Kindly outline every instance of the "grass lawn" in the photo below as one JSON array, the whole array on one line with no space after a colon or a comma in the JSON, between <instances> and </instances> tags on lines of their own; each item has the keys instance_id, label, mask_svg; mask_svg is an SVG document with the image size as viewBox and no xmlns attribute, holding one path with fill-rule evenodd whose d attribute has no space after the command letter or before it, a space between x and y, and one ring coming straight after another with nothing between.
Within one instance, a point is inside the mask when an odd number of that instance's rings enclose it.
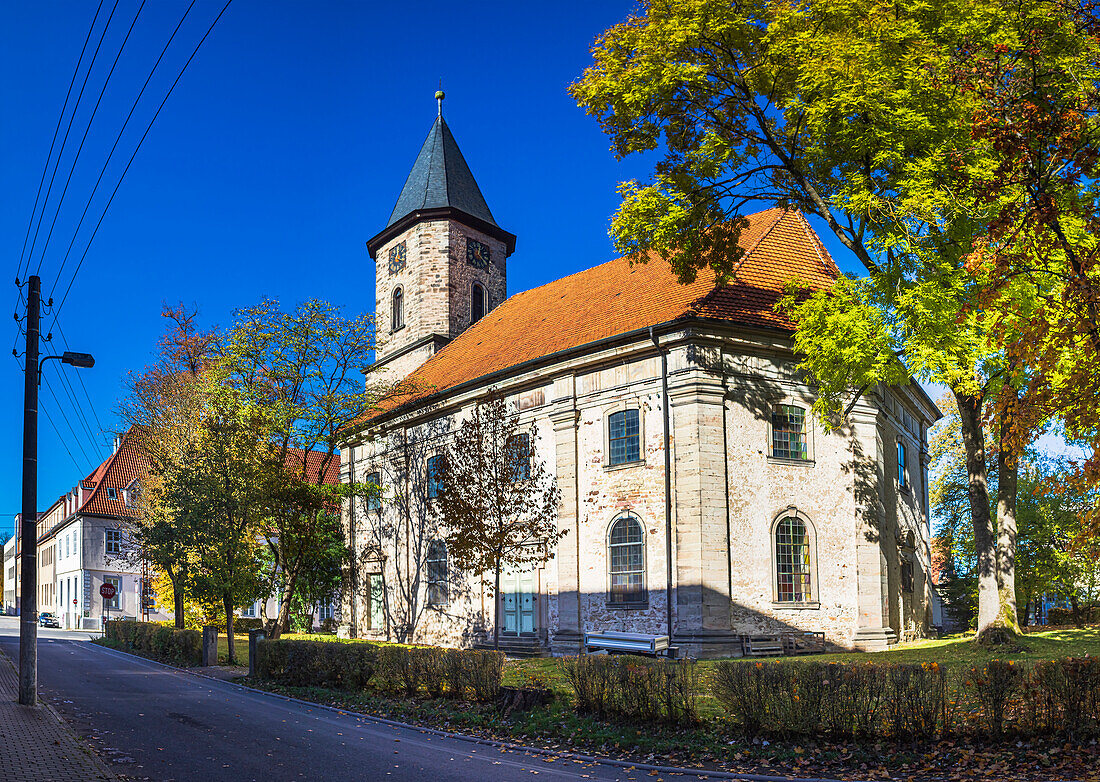
<instances>
[{"instance_id":1,"label":"grass lawn","mask_svg":"<svg viewBox=\"0 0 1100 782\"><path fill-rule=\"evenodd\" d=\"M235 651L238 664L242 666L249 666L248 634L235 634ZM219 634L218 643L218 658L219 664L225 664L228 659L228 636L225 634Z\"/></svg>"}]
</instances>

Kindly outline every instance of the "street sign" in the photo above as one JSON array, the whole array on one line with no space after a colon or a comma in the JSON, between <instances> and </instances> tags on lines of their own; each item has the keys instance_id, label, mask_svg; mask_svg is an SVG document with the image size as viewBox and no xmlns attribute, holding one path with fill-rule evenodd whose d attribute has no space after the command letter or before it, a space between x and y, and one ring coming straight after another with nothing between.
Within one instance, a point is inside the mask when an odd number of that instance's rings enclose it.
<instances>
[{"instance_id":1,"label":"street sign","mask_svg":"<svg viewBox=\"0 0 1100 782\"><path fill-rule=\"evenodd\" d=\"M107 581L100 586L99 590L100 596L106 600L110 600L114 598L117 592L116 587Z\"/></svg>"}]
</instances>

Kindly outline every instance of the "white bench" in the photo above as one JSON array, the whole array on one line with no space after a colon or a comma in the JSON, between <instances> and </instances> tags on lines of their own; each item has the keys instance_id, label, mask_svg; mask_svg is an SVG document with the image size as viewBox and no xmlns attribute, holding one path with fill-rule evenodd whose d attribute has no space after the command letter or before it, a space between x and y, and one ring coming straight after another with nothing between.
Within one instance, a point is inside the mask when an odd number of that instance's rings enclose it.
<instances>
[{"instance_id":1,"label":"white bench","mask_svg":"<svg viewBox=\"0 0 1100 782\"><path fill-rule=\"evenodd\" d=\"M611 631L584 633L584 644L586 653L592 650L604 650L608 652L630 653L655 656L669 653L669 637L643 634Z\"/></svg>"}]
</instances>

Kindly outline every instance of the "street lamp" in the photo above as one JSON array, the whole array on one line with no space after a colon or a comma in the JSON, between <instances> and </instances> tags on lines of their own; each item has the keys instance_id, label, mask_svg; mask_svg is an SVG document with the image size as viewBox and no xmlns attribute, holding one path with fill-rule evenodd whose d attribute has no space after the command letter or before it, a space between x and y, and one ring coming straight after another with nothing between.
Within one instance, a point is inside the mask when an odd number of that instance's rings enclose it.
<instances>
[{"instance_id":1,"label":"street lamp","mask_svg":"<svg viewBox=\"0 0 1100 782\"><path fill-rule=\"evenodd\" d=\"M39 386L41 383L41 375L42 367L47 360L54 359L59 359L62 363L71 365L78 368L94 368L95 360L91 354L66 351L61 356L54 355L43 357L39 364Z\"/></svg>"}]
</instances>

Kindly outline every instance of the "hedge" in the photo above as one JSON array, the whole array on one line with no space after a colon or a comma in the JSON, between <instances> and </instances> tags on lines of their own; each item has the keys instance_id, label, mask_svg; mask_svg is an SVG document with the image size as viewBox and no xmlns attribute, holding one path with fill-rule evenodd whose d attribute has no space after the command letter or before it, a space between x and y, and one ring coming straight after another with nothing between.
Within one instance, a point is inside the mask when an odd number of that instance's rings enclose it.
<instances>
[{"instance_id":1,"label":"hedge","mask_svg":"<svg viewBox=\"0 0 1100 782\"><path fill-rule=\"evenodd\" d=\"M824 735L847 738L857 737L930 738L938 735L975 733L997 738L1004 736L1064 735L1080 739L1100 737L1100 658L1084 657L1041 662L1031 666L997 660L962 671L958 678L949 677L939 664L720 662L715 666L711 693L729 716L736 731L746 736L767 735L783 736Z\"/></svg>"},{"instance_id":2,"label":"hedge","mask_svg":"<svg viewBox=\"0 0 1100 782\"><path fill-rule=\"evenodd\" d=\"M257 677L285 685L327 687L356 690L365 688L375 673L379 646L368 643L337 643L321 641L281 640L262 640L257 643L255 669Z\"/></svg>"},{"instance_id":3,"label":"hedge","mask_svg":"<svg viewBox=\"0 0 1100 782\"><path fill-rule=\"evenodd\" d=\"M563 659L561 666L575 693L577 710L583 713L621 716L641 721L694 722L698 719L695 698L698 687L698 676L695 662L689 659L681 660L654 659L628 655L587 655Z\"/></svg>"},{"instance_id":4,"label":"hedge","mask_svg":"<svg viewBox=\"0 0 1100 782\"><path fill-rule=\"evenodd\" d=\"M196 666L201 664L202 640L201 633L194 630L177 630L159 623L148 623L131 620L113 620L108 623L108 639L119 643L125 651L133 652L185 666Z\"/></svg>"}]
</instances>

